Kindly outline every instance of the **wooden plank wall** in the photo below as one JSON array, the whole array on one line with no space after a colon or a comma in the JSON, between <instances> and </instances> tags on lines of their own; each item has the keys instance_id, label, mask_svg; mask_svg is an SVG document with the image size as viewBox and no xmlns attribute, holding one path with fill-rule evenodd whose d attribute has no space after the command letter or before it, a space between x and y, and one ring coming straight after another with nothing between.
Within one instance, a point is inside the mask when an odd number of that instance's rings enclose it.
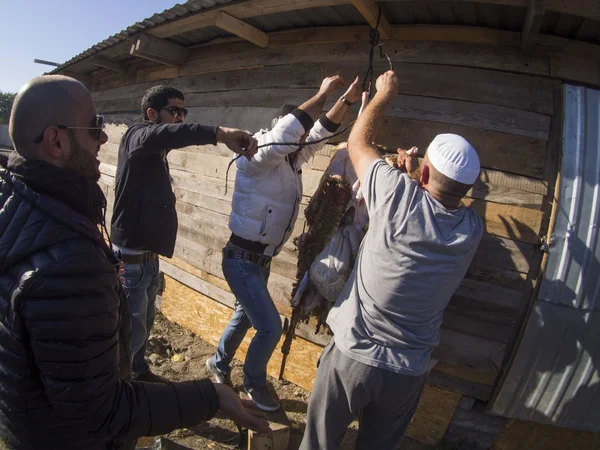
<instances>
[{"instance_id":1,"label":"wooden plank wall","mask_svg":"<svg viewBox=\"0 0 600 450\"><path fill-rule=\"evenodd\" d=\"M433 356L440 361L432 374L436 383L488 401L508 345L517 329L528 298L523 298L529 276L538 270L532 264L539 234L545 220L549 194L546 164L556 80L535 75L536 57L525 57L503 47L416 43L389 42L386 49L411 61L395 65L401 81L400 93L389 107L378 142L391 148L419 146L422 154L435 134L446 132L462 134L478 150L484 171L466 201L484 220L486 232L471 267L445 312L440 345ZM183 90L190 113L187 120L213 125L234 126L254 131L268 125L271 113L284 103L301 103L315 92L324 76L338 72L349 78L365 69L365 46L351 42L319 45L295 45L283 51L279 48L242 52L246 43L200 47L191 61L174 73L170 68L140 68L140 72L120 80L115 74L94 81L93 95L99 112L107 116L109 141L100 151L102 177L100 183L112 206L118 143L127 126L139 120L139 102L146 89L161 82ZM170 152L169 158L180 223L175 256L169 263L203 282L194 285L204 295L226 304L232 299L222 274L220 251L229 236L228 223L235 170L232 166L225 193L225 173L232 154L222 146L196 146ZM296 269L296 250L291 239L273 263L269 287L282 315L289 316L290 291ZM316 188L332 153L333 144L321 151L303 173L304 185L303 209ZM301 214L294 231L294 237L302 232L304 221ZM376 75L387 66L376 63ZM426 45L429 54L415 51ZM352 120L357 112L355 106L348 120ZM323 337L308 338L322 343Z\"/></svg>"}]
</instances>

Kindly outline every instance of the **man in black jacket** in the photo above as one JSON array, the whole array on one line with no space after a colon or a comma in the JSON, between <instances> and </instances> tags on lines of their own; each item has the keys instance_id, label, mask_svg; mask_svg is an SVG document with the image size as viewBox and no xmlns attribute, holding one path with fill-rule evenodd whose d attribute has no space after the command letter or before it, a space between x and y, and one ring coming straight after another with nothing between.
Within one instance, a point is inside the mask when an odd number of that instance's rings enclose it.
<instances>
[{"instance_id":1,"label":"man in black jacket","mask_svg":"<svg viewBox=\"0 0 600 450\"><path fill-rule=\"evenodd\" d=\"M257 149L257 141L244 131L222 127L208 127L193 123L182 123L188 111L184 107L184 95L176 89L165 86L155 86L147 91L142 100L141 106L144 122L130 127L122 137L119 149L115 188L115 199L111 230L113 248L124 265L124 289L130 306L132 325L133 378L142 381L160 382L165 380L151 373L144 358L146 345L154 320L155 301L157 293L159 268L158 255L173 257L178 225L174 194L171 187L167 155L170 150L193 145L224 143L233 151L251 158Z\"/></svg>"},{"instance_id":2,"label":"man in black jacket","mask_svg":"<svg viewBox=\"0 0 600 450\"><path fill-rule=\"evenodd\" d=\"M15 100L10 121L10 135L16 150L10 157L7 170L0 168L0 447L23 450L57 449L132 449L139 436L164 434L180 427L189 427L211 418L218 410L247 427L268 431L268 423L245 408L233 390L206 380L165 384L131 382L131 333L129 312L118 277L119 265L99 230L106 201L97 183L99 176L97 153L107 139L101 117L97 116L89 91L75 79L59 76L43 76L33 80L20 91Z\"/></svg>"}]
</instances>

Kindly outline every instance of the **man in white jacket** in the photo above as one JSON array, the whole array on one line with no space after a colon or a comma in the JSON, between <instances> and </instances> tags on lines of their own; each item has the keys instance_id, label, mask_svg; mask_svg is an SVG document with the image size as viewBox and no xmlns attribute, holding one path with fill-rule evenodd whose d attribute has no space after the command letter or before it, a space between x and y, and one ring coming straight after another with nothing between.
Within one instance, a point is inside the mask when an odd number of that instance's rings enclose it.
<instances>
[{"instance_id":1,"label":"man in white jacket","mask_svg":"<svg viewBox=\"0 0 600 450\"><path fill-rule=\"evenodd\" d=\"M338 75L324 79L316 95L288 114L274 118L271 131L256 134L259 145L272 144L262 147L251 160L239 158L236 162L237 172L229 225L232 235L223 252L223 273L237 301L235 312L220 340L216 354L205 363L218 382L229 383L230 364L248 329L252 326L257 330L248 350L244 366L244 388L256 405L267 412L279 409L279 404L269 391L266 382L266 366L281 336L282 329L280 317L267 288L271 259L277 255L292 233L302 197L302 167L326 142L310 143L330 136L336 132L350 106L361 98L362 90L357 78L326 115L315 122L321 113L328 99L338 86L344 86L344 80Z\"/></svg>"}]
</instances>

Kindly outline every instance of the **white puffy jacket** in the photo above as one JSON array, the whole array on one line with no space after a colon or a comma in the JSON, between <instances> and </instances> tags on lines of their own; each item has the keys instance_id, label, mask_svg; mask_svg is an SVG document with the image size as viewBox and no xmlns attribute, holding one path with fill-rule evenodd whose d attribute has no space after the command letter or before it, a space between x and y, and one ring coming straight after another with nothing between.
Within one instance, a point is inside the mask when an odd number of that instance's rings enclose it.
<instances>
[{"instance_id":1,"label":"white puffy jacket","mask_svg":"<svg viewBox=\"0 0 600 450\"><path fill-rule=\"evenodd\" d=\"M237 172L229 225L230 230L239 237L268 245L264 254L274 256L278 254L284 244L289 238L295 225L302 196L302 173L301 166L326 144L322 142L304 147L292 165L287 157L298 149L298 145L274 145L260 148L255 156L250 161L243 157L236 160ZM298 142L305 133L304 127L293 111L280 119L272 130L255 134L259 145L271 142ZM320 120L314 123L306 140L308 142L331 136L333 132L326 129ZM300 111L300 115L309 116Z\"/></svg>"}]
</instances>

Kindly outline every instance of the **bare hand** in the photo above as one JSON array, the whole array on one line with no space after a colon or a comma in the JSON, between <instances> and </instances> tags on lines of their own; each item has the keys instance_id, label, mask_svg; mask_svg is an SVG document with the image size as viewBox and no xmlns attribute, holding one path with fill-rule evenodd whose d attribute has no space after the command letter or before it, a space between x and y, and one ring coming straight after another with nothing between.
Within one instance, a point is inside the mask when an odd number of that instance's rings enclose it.
<instances>
[{"instance_id":1,"label":"bare hand","mask_svg":"<svg viewBox=\"0 0 600 450\"><path fill-rule=\"evenodd\" d=\"M419 166L419 162L417 156L418 148L413 146L410 150L405 150L398 148L397 151L398 155L396 168L402 172L411 175L417 170Z\"/></svg>"},{"instance_id":2,"label":"bare hand","mask_svg":"<svg viewBox=\"0 0 600 450\"><path fill-rule=\"evenodd\" d=\"M346 91L344 95L347 100L352 103L356 102L361 99L362 93L362 86L359 82L359 77L357 76L356 78Z\"/></svg>"},{"instance_id":3,"label":"bare hand","mask_svg":"<svg viewBox=\"0 0 600 450\"><path fill-rule=\"evenodd\" d=\"M335 75L330 77L326 77L323 81L319 90L319 93L324 95L328 97L332 95L336 88L345 86L345 82L340 75Z\"/></svg>"},{"instance_id":4,"label":"bare hand","mask_svg":"<svg viewBox=\"0 0 600 450\"><path fill-rule=\"evenodd\" d=\"M272 431L267 420L264 419L265 415L258 411L255 407L253 402L249 400L244 400L240 399L233 389L226 385L222 384L213 384L216 390L219 398L219 407L221 412L226 416L231 419L239 425L261 433L269 433Z\"/></svg>"},{"instance_id":5,"label":"bare hand","mask_svg":"<svg viewBox=\"0 0 600 450\"><path fill-rule=\"evenodd\" d=\"M244 156L249 160L255 155L258 149L258 142L249 132L237 129L224 127L217 127L217 141L223 143L234 152Z\"/></svg>"},{"instance_id":6,"label":"bare hand","mask_svg":"<svg viewBox=\"0 0 600 450\"><path fill-rule=\"evenodd\" d=\"M394 71L390 70L383 74L378 77L376 84L377 94L382 95L389 99L390 98L398 93L399 85L399 80L397 76Z\"/></svg>"}]
</instances>

